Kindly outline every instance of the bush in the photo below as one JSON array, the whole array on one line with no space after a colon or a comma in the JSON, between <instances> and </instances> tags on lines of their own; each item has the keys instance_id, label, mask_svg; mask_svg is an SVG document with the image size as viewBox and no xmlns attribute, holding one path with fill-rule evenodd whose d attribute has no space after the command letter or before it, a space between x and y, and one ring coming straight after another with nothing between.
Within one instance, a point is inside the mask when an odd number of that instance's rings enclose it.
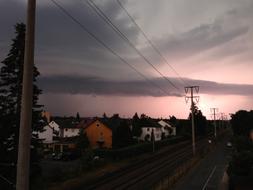
<instances>
[{"instance_id":1,"label":"bush","mask_svg":"<svg viewBox=\"0 0 253 190\"><path fill-rule=\"evenodd\" d=\"M234 148L232 159L229 164L228 170L228 174L231 176L248 176L252 172L253 162L253 143L251 140L244 136L234 136L232 140Z\"/></svg>"},{"instance_id":2,"label":"bush","mask_svg":"<svg viewBox=\"0 0 253 190\"><path fill-rule=\"evenodd\" d=\"M228 173L230 176L234 175L243 176L247 176L252 172L253 160L253 152L249 151L243 151L234 154L228 168Z\"/></svg>"}]
</instances>

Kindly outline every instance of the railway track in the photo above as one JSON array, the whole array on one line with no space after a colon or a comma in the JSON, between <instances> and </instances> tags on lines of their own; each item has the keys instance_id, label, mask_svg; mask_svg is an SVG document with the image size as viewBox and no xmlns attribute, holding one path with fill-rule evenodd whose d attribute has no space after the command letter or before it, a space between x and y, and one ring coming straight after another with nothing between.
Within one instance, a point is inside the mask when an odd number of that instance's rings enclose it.
<instances>
[{"instance_id":1,"label":"railway track","mask_svg":"<svg viewBox=\"0 0 253 190\"><path fill-rule=\"evenodd\" d=\"M112 174L113 175L106 176L101 180L92 185L84 189L93 190L106 190L110 189L111 190L138 189L138 190L142 189L146 189L152 184L158 181L163 177L164 177L170 173L174 170L187 159L192 158L191 140L187 140L180 143L170 147L141 161L134 164L130 166ZM198 140L196 144L197 146L197 151L207 145L207 140L202 138Z\"/></svg>"}]
</instances>

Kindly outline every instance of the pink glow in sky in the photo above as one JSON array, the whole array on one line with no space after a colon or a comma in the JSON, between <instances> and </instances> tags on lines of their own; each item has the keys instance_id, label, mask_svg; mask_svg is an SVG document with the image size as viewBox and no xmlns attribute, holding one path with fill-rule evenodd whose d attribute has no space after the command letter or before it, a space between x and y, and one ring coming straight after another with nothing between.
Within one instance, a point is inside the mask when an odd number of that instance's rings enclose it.
<instances>
[{"instance_id":1,"label":"pink glow in sky","mask_svg":"<svg viewBox=\"0 0 253 190\"><path fill-rule=\"evenodd\" d=\"M140 113L138 114L144 113L150 116L155 117L160 117L167 118L172 115L174 115L179 118L187 118L189 114L190 104L186 104L184 97L166 97L162 98L146 97L132 97L102 96L94 96L72 95L66 95L50 94L50 96L53 101L48 101L46 109L51 111L55 115L60 114L73 115L77 112L84 116L101 116L105 112L109 116L115 113L119 113L120 115L125 117L129 117L133 116L135 112ZM242 108L250 110L253 106L248 104L251 98L243 96L216 96L204 95L200 94L200 101L198 106L202 111L207 118L211 119L210 114L210 107L218 107L220 112L228 113L233 113ZM237 100L236 104L234 104L234 100ZM66 104L68 105L66 108ZM57 107L54 105L58 105Z\"/></svg>"}]
</instances>

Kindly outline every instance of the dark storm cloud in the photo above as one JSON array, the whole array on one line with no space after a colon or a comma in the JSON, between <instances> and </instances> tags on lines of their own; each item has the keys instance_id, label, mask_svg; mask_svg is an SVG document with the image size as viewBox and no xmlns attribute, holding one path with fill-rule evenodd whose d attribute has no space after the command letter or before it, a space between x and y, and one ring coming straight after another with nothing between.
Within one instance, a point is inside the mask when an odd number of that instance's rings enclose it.
<instances>
[{"instance_id":1,"label":"dark storm cloud","mask_svg":"<svg viewBox=\"0 0 253 190\"><path fill-rule=\"evenodd\" d=\"M167 94L163 93L160 89L150 83L142 80L120 81L105 80L105 79L97 77L82 77L60 76L50 76L46 77L41 77L39 81L39 86L43 89L44 93L80 94L103 95L109 95L132 96L152 96L156 97L173 96L183 96L183 87L176 78L170 78L171 81L178 86L182 90L181 94L170 85L169 86L168 82L161 78L155 78L151 79L153 84L154 83L159 86L163 89L168 92ZM201 90L200 92L204 94L236 95L243 95L247 96L253 94L253 85L235 84L231 84L219 83L210 81L200 80L184 79L186 83L188 83L200 86Z\"/></svg>"},{"instance_id":2,"label":"dark storm cloud","mask_svg":"<svg viewBox=\"0 0 253 190\"><path fill-rule=\"evenodd\" d=\"M39 64L39 68L47 67L51 65L52 61L41 62L41 60L52 58L59 66L66 66L66 60L70 65L72 60L77 60L82 61L83 65L87 64L87 65L91 64L95 67L99 67L101 63L105 64L109 67L112 67L113 63L118 62L113 55L97 42L68 17L49 0L44 2L38 2L37 10L36 35L36 56ZM107 25L87 6L86 1L79 1L71 2L63 0L58 0L58 2L66 8L68 12L78 20L87 28L118 53L126 55L129 53L129 49L127 45L123 43L122 39L113 32L111 28ZM4 0L0 2L0 23L5 29L0 31L0 45L7 48L10 44L10 40L14 35L14 30L13 25L18 22L25 22L25 4L21 1ZM111 18L113 23L118 26L123 33L134 43L137 43L138 30L132 26L131 21L120 16L122 10L120 8L114 1L104 1L104 3L97 1L98 6ZM6 52L0 52L0 57L4 57Z\"/></svg>"},{"instance_id":3,"label":"dark storm cloud","mask_svg":"<svg viewBox=\"0 0 253 190\"><path fill-rule=\"evenodd\" d=\"M48 6L43 6L39 7L38 11L38 25L37 29L38 35L38 44L48 47L50 45L57 46L57 48L65 49L69 49L74 48L71 53L80 53L79 49L85 50L84 49L92 51L100 48L101 46L90 36L68 17L58 9L53 3L48 3ZM93 33L110 45L114 48L118 50L124 49L124 48L119 37L113 33L111 29L90 9L85 1L77 1L74 3L65 3L61 1L57 1L66 8L68 12ZM135 41L138 34L137 30L131 26L130 22L118 16L121 12L120 8L116 5L114 1L107 1L106 3L98 5L112 20L116 25L120 25L121 30L132 40Z\"/></svg>"},{"instance_id":4,"label":"dark storm cloud","mask_svg":"<svg viewBox=\"0 0 253 190\"><path fill-rule=\"evenodd\" d=\"M13 0L0 0L0 23L1 27L0 34L0 61L2 61L4 57L5 56L6 56L9 46L10 48L11 39L14 35L14 25L18 22L23 22L24 20L24 12L25 14L24 7L23 3L17 2Z\"/></svg>"},{"instance_id":5,"label":"dark storm cloud","mask_svg":"<svg viewBox=\"0 0 253 190\"><path fill-rule=\"evenodd\" d=\"M101 78L95 77L81 77L59 76L49 76L47 77L41 77L39 81L39 85L45 93L51 93L74 94L80 94L103 95L110 95L133 96L153 96L157 97L166 95L165 93L151 84L144 81L123 81L119 82L119 81L106 80ZM162 85L166 92L171 96L181 96L172 89L170 94L166 89L164 83L161 79L154 79L152 82L158 85Z\"/></svg>"}]
</instances>

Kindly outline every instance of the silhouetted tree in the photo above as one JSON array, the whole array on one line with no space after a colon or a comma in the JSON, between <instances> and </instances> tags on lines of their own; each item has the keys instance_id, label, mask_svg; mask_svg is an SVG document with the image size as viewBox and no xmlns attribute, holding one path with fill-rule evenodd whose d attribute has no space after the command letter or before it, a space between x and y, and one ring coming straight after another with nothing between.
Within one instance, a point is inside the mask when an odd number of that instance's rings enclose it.
<instances>
[{"instance_id":1,"label":"silhouetted tree","mask_svg":"<svg viewBox=\"0 0 253 190\"><path fill-rule=\"evenodd\" d=\"M103 115L104 120L105 119L108 118L105 112Z\"/></svg>"},{"instance_id":2,"label":"silhouetted tree","mask_svg":"<svg viewBox=\"0 0 253 190\"><path fill-rule=\"evenodd\" d=\"M112 114L114 115L110 118L113 119L119 119L120 118L119 114L115 113L117 114Z\"/></svg>"},{"instance_id":3,"label":"silhouetted tree","mask_svg":"<svg viewBox=\"0 0 253 190\"><path fill-rule=\"evenodd\" d=\"M231 124L234 134L234 135L238 136L242 135L244 136L248 136L251 129L253 129L253 111L249 111L241 110L237 112L236 113L231 115Z\"/></svg>"},{"instance_id":4,"label":"silhouetted tree","mask_svg":"<svg viewBox=\"0 0 253 190\"><path fill-rule=\"evenodd\" d=\"M131 145L133 141L132 136L132 134L128 124L124 119L123 121L121 121L119 126L117 128L115 133L114 134L114 139L113 144L115 148L120 148L125 147Z\"/></svg>"},{"instance_id":5,"label":"silhouetted tree","mask_svg":"<svg viewBox=\"0 0 253 190\"><path fill-rule=\"evenodd\" d=\"M84 130L83 128L81 129L80 130L78 136L77 145L77 149L78 149L80 153L84 153L84 151L88 148L89 144L89 141L87 135Z\"/></svg>"},{"instance_id":6,"label":"silhouetted tree","mask_svg":"<svg viewBox=\"0 0 253 190\"><path fill-rule=\"evenodd\" d=\"M142 130L140 124L140 119L137 113L136 112L132 119L132 132L133 136L137 137L141 137L140 136L142 132Z\"/></svg>"},{"instance_id":7,"label":"silhouetted tree","mask_svg":"<svg viewBox=\"0 0 253 190\"><path fill-rule=\"evenodd\" d=\"M77 112L76 117L76 121L80 122L80 117L79 112Z\"/></svg>"},{"instance_id":8,"label":"silhouetted tree","mask_svg":"<svg viewBox=\"0 0 253 190\"><path fill-rule=\"evenodd\" d=\"M17 163L17 154L19 134L20 115L21 109L22 82L23 76L24 55L25 41L25 25L21 23L15 26L16 37L13 39L12 46L6 58L1 62L2 64L0 71L0 117L1 121L0 130L1 131L0 136L0 156L1 154L0 161L2 163ZM40 75L37 69L34 65L33 74L33 100L32 127L32 131L41 131L45 123L41 115L42 109L42 105L38 105L38 98L42 91L36 86L36 78ZM36 134L32 132L31 147L31 162L36 162L39 158L37 153L37 149L41 144ZM4 173L6 178L15 183L16 171L16 167L1 168L0 174ZM36 165L32 165L31 170L31 175L34 176L37 172L33 173ZM0 187L0 189L7 189L11 186L5 187Z\"/></svg>"},{"instance_id":9,"label":"silhouetted tree","mask_svg":"<svg viewBox=\"0 0 253 190\"><path fill-rule=\"evenodd\" d=\"M233 150L232 158L229 164L228 171L229 176L245 176L252 175L253 171L253 142L250 138L250 132L253 128L253 110L249 111L241 110L231 115L231 124L233 131L233 136L232 140L233 146Z\"/></svg>"},{"instance_id":10,"label":"silhouetted tree","mask_svg":"<svg viewBox=\"0 0 253 190\"><path fill-rule=\"evenodd\" d=\"M202 114L201 109L200 111L196 105L194 105L194 115L195 129L195 133L199 135L205 135L206 133L207 121L206 117ZM191 121L192 116L190 113L189 117L189 121Z\"/></svg>"},{"instance_id":11,"label":"silhouetted tree","mask_svg":"<svg viewBox=\"0 0 253 190\"><path fill-rule=\"evenodd\" d=\"M178 122L176 117L174 116L170 116L169 121L175 128L177 124L177 122Z\"/></svg>"},{"instance_id":12,"label":"silhouetted tree","mask_svg":"<svg viewBox=\"0 0 253 190\"><path fill-rule=\"evenodd\" d=\"M140 119L148 118L148 116L144 114L141 114Z\"/></svg>"}]
</instances>

